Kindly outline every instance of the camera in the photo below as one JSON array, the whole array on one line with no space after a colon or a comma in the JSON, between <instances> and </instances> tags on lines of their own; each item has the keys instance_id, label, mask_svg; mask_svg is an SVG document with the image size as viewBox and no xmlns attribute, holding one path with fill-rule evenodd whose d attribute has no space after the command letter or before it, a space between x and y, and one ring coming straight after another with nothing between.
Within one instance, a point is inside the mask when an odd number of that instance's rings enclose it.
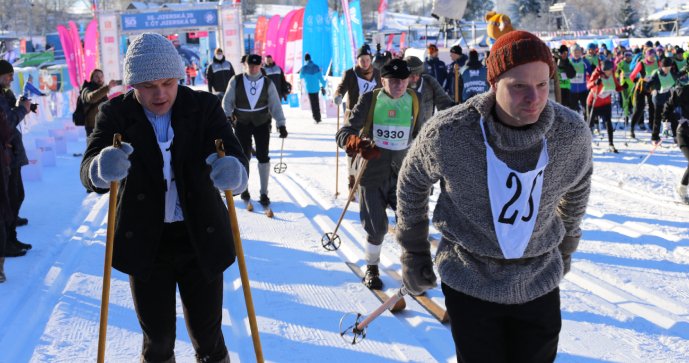
<instances>
[{"instance_id":1,"label":"camera","mask_svg":"<svg viewBox=\"0 0 689 363\"><path fill-rule=\"evenodd\" d=\"M30 106L30 111L34 113L37 113L37 109L38 105L37 103L31 103ZM29 101L31 100L23 96L21 96L20 99L21 103L22 102L26 100L30 100Z\"/></svg>"}]
</instances>

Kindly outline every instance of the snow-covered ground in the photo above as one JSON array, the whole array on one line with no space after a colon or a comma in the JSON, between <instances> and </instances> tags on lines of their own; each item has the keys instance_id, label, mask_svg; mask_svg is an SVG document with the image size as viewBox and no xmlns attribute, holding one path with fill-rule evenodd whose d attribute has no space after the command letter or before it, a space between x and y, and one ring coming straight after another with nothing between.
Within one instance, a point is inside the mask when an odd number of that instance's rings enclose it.
<instances>
[{"instance_id":1,"label":"snow-covered ground","mask_svg":"<svg viewBox=\"0 0 689 363\"><path fill-rule=\"evenodd\" d=\"M387 312L370 326L366 340L357 345L346 344L339 336L339 319L347 312L369 313L380 304L373 294L362 285L345 262L363 265L364 234L358 219L358 205L353 202L339 231L343 246L335 253L321 248L322 234L332 231L345 203L345 159L340 155L339 197L335 199L335 118L314 126L308 111L287 108L289 136L284 143L284 161L288 167L284 174L273 174L269 185L275 219L265 218L259 205L253 213L245 211L237 198L238 214L264 356L270 362L382 362L386 361L451 362L456 360L450 331L413 300L407 298L408 309L396 315ZM561 286L563 325L557 362L685 362L689 360L689 206L674 203L673 190L687 164L678 149L668 140L642 165L638 165L651 149L648 143L631 142L625 148L620 130L616 144L621 154L604 153L605 142L595 149L595 171L591 201L584 224L585 231L571 271ZM58 156L56 167L44 167L42 182L26 182L27 197L21 215L29 218L29 226L19 228L20 239L35 246L26 256L6 260L7 283L0 284L0 362L88 362L96 360L107 207L107 195L86 194L77 177L80 158L70 155L83 149L84 139L68 144L68 154ZM127 277L113 270L106 355L107 362L138 362L142 338L131 300ZM223 330L233 363L255 361L237 265L226 270ZM384 281L390 295L401 285L393 278L399 272L398 249L391 234L387 237L383 254ZM177 362L193 362L193 351L178 301ZM68 120L62 120L37 126L25 138L27 144ZM255 197L259 193L255 159L252 163L250 190ZM271 157L278 163L280 141L274 133ZM427 294L444 308L442 293L437 288ZM640 132L636 135L648 140L648 133Z\"/></svg>"}]
</instances>

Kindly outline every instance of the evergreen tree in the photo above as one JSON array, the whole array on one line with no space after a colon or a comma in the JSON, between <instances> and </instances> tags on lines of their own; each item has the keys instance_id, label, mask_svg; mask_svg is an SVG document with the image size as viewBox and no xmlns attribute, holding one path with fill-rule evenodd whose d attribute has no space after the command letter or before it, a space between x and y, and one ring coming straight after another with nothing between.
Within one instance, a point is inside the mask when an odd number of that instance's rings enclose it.
<instances>
[{"instance_id":1,"label":"evergreen tree","mask_svg":"<svg viewBox=\"0 0 689 363\"><path fill-rule=\"evenodd\" d=\"M466 21L482 21L484 18L486 13L494 9L494 2L491 0L487 0L483 1L469 1L463 18Z\"/></svg>"},{"instance_id":2,"label":"evergreen tree","mask_svg":"<svg viewBox=\"0 0 689 363\"><path fill-rule=\"evenodd\" d=\"M639 14L637 10L639 4L634 0L622 0L620 6L619 11L616 17L618 21L622 26L627 27L634 26L639 22L640 18ZM631 31L627 31L623 36L628 37L631 35Z\"/></svg>"},{"instance_id":3,"label":"evergreen tree","mask_svg":"<svg viewBox=\"0 0 689 363\"><path fill-rule=\"evenodd\" d=\"M517 23L523 18L534 16L539 16L543 10L547 10L541 0L517 0L510 6L511 13L511 17L513 22Z\"/></svg>"}]
</instances>

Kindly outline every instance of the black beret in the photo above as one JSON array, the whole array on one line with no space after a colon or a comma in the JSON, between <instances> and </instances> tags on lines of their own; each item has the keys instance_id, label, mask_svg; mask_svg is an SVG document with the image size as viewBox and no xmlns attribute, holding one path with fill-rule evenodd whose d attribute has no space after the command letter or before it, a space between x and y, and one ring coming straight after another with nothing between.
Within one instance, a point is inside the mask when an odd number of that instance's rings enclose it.
<instances>
[{"instance_id":1,"label":"black beret","mask_svg":"<svg viewBox=\"0 0 689 363\"><path fill-rule=\"evenodd\" d=\"M261 65L262 63L262 58L260 55L254 54L250 54L247 58L247 64L254 65Z\"/></svg>"},{"instance_id":2,"label":"black beret","mask_svg":"<svg viewBox=\"0 0 689 363\"><path fill-rule=\"evenodd\" d=\"M392 59L384 65L381 70L381 77L385 78L389 78L404 79L408 78L411 72L409 68L407 63L403 60L399 59Z\"/></svg>"}]
</instances>

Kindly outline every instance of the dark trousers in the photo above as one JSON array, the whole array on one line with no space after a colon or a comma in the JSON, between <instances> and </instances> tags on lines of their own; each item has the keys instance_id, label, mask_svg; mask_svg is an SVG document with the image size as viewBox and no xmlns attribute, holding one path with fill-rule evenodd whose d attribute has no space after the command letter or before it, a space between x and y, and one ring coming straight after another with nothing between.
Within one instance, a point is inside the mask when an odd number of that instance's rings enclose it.
<instances>
[{"instance_id":1,"label":"dark trousers","mask_svg":"<svg viewBox=\"0 0 689 363\"><path fill-rule=\"evenodd\" d=\"M138 319L143 333L142 358L148 362L159 362L169 360L174 354L174 346L176 334L176 288L179 288L187 329L198 361L209 362L218 362L228 354L221 329L223 290L223 277L220 273L210 281L206 280L199 266L183 221L165 225L161 242L152 273L146 280L130 276L130 286Z\"/></svg>"},{"instance_id":2,"label":"dark trousers","mask_svg":"<svg viewBox=\"0 0 689 363\"><path fill-rule=\"evenodd\" d=\"M652 130L652 135L651 139L655 141L660 140L660 131L662 120L662 113L666 103L669 99L671 94L669 91L665 93L658 93L652 97L653 102L655 110L654 111L654 116L653 120L651 124Z\"/></svg>"},{"instance_id":3,"label":"dark trousers","mask_svg":"<svg viewBox=\"0 0 689 363\"><path fill-rule=\"evenodd\" d=\"M689 123L685 122L677 127L676 139L679 147L687 161L689 163ZM681 180L681 185L689 185L689 164L688 164L686 169Z\"/></svg>"},{"instance_id":4,"label":"dark trousers","mask_svg":"<svg viewBox=\"0 0 689 363\"><path fill-rule=\"evenodd\" d=\"M23 182L21 174L21 167L14 167L10 169L10 174L8 180L8 186L7 191L10 207L11 215L6 223L6 237L8 242L17 240L17 233L16 229L17 225L17 220L21 206L25 198L25 194Z\"/></svg>"},{"instance_id":5,"label":"dark trousers","mask_svg":"<svg viewBox=\"0 0 689 363\"><path fill-rule=\"evenodd\" d=\"M561 96L561 104L577 112L577 108L571 98L572 98L571 94L570 89L565 89L561 88L560 90Z\"/></svg>"},{"instance_id":6,"label":"dark trousers","mask_svg":"<svg viewBox=\"0 0 689 363\"><path fill-rule=\"evenodd\" d=\"M459 292L442 283L442 288L445 298L445 302L450 319L451 329L457 353L458 363L471 363L478 362L485 363L516 362L533 363L554 362L556 355L561 323L559 287L544 296L523 304L507 305L484 301Z\"/></svg>"},{"instance_id":7,"label":"dark trousers","mask_svg":"<svg viewBox=\"0 0 689 363\"><path fill-rule=\"evenodd\" d=\"M600 118L604 123L607 131L609 144L612 145L613 143L613 137L614 129L611 121L612 109L612 104L596 107L593 108L593 115L590 122L589 127L593 130L595 123L596 118Z\"/></svg>"},{"instance_id":8,"label":"dark trousers","mask_svg":"<svg viewBox=\"0 0 689 363\"><path fill-rule=\"evenodd\" d=\"M321 117L319 101L319 96L318 92L314 93L308 93L309 98L309 102L311 107L313 119L317 122L321 122Z\"/></svg>"},{"instance_id":9,"label":"dark trousers","mask_svg":"<svg viewBox=\"0 0 689 363\"><path fill-rule=\"evenodd\" d=\"M588 92L586 92L574 93L570 91L570 96L571 108L576 111L582 110L585 111L586 109L587 102Z\"/></svg>"},{"instance_id":10,"label":"dark trousers","mask_svg":"<svg viewBox=\"0 0 689 363\"><path fill-rule=\"evenodd\" d=\"M237 123L235 127L235 133L248 160L251 159L252 135L256 145L255 149L256 153L256 157L259 163L267 163L271 159L268 157L271 126L271 122L267 122L259 126L255 126L251 123Z\"/></svg>"},{"instance_id":11,"label":"dark trousers","mask_svg":"<svg viewBox=\"0 0 689 363\"><path fill-rule=\"evenodd\" d=\"M644 92L642 93L637 93L635 96L634 113L633 111L631 122L631 131L633 134L635 125L638 124L643 126L644 122L644 109L648 102L649 125L653 125L655 114L655 109L654 104L652 99L652 95Z\"/></svg>"},{"instance_id":12,"label":"dark trousers","mask_svg":"<svg viewBox=\"0 0 689 363\"><path fill-rule=\"evenodd\" d=\"M390 179L377 185L359 185L360 199L360 218L362 226L367 233L367 241L374 245L381 245L388 230L388 218L386 210L389 205L395 211L397 206L396 187L397 181L397 177L391 177Z\"/></svg>"}]
</instances>

